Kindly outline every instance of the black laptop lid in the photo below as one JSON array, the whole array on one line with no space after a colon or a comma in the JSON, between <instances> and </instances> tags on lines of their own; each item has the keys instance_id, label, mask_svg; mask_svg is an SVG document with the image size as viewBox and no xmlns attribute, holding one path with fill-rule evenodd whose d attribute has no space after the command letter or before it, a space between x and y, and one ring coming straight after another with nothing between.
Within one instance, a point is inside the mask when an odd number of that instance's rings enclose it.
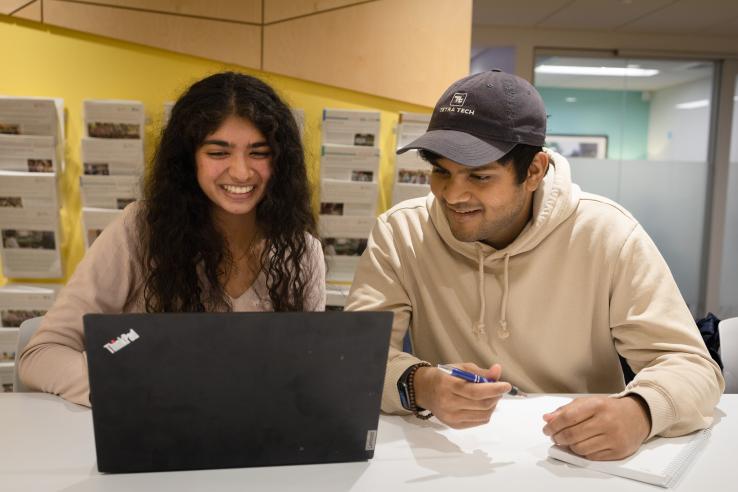
<instances>
[{"instance_id":1,"label":"black laptop lid","mask_svg":"<svg viewBox=\"0 0 738 492\"><path fill-rule=\"evenodd\" d=\"M84 323L98 467L103 473L237 467L367 460L373 455L392 320L391 312L318 312L314 313L208 313L84 315Z\"/></svg>"}]
</instances>

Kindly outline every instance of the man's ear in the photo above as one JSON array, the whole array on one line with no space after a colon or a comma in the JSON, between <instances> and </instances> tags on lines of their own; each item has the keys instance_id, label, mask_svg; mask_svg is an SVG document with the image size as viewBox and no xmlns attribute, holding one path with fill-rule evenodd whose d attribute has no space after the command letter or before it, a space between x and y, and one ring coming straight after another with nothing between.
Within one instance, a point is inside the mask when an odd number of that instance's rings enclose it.
<instances>
[{"instance_id":1,"label":"man's ear","mask_svg":"<svg viewBox=\"0 0 738 492\"><path fill-rule=\"evenodd\" d=\"M546 174L549 166L549 157L547 153L543 152L538 152L534 157L529 167L526 179L524 183L527 191L533 191L537 190Z\"/></svg>"}]
</instances>

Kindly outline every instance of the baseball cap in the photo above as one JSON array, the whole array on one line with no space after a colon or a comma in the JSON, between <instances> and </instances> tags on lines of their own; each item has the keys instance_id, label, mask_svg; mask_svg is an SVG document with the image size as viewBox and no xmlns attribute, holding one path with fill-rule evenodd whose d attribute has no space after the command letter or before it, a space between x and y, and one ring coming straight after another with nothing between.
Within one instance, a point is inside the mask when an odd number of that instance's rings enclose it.
<instances>
[{"instance_id":1,"label":"baseball cap","mask_svg":"<svg viewBox=\"0 0 738 492\"><path fill-rule=\"evenodd\" d=\"M460 164L473 167L485 165L498 160L519 144L543 146L545 141L547 115L543 101L537 90L526 80L498 69L470 75L457 81L447 89L436 104L426 133L396 152L400 154L412 149L423 149L433 152Z\"/></svg>"}]
</instances>

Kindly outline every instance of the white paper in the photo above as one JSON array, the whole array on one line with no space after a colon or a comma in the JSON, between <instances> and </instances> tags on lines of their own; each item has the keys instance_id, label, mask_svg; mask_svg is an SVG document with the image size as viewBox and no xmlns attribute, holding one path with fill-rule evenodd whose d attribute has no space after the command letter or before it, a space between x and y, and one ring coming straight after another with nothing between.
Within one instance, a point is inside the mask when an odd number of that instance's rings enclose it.
<instances>
[{"instance_id":1,"label":"white paper","mask_svg":"<svg viewBox=\"0 0 738 492\"><path fill-rule=\"evenodd\" d=\"M58 211L55 207L25 208L18 208L0 207L0 235L2 239L2 246L0 250L2 258L3 272L6 277L27 278L59 278L63 276L60 250L61 238L59 228L59 218Z\"/></svg>"},{"instance_id":2,"label":"white paper","mask_svg":"<svg viewBox=\"0 0 738 492\"><path fill-rule=\"evenodd\" d=\"M360 257L367 245L367 239L376 220L373 216L369 217L335 216L320 215L319 220L320 233L324 243L324 254L327 268L326 277L327 281L336 282L352 282L355 271Z\"/></svg>"},{"instance_id":3,"label":"white paper","mask_svg":"<svg viewBox=\"0 0 738 492\"><path fill-rule=\"evenodd\" d=\"M23 210L41 208L56 211L58 207L56 174L52 173L29 172L0 171L0 218ZM0 220L0 227L4 223Z\"/></svg>"},{"instance_id":4,"label":"white paper","mask_svg":"<svg viewBox=\"0 0 738 492\"><path fill-rule=\"evenodd\" d=\"M168 101L163 103L163 112L162 127L165 127L168 123L169 120L171 116L171 113L175 103L171 101Z\"/></svg>"},{"instance_id":5,"label":"white paper","mask_svg":"<svg viewBox=\"0 0 738 492\"><path fill-rule=\"evenodd\" d=\"M60 247L61 241L56 189L56 175L52 173L40 173L0 171L0 250L4 275L8 277L41 278L59 278L62 274Z\"/></svg>"},{"instance_id":6,"label":"white paper","mask_svg":"<svg viewBox=\"0 0 738 492\"><path fill-rule=\"evenodd\" d=\"M18 336L18 328L10 328L0 327L0 364L11 363L16 359L16 351Z\"/></svg>"},{"instance_id":7,"label":"white paper","mask_svg":"<svg viewBox=\"0 0 738 492\"><path fill-rule=\"evenodd\" d=\"M423 168L415 168L410 166L397 168L396 177L396 183L403 184L430 185L431 167L426 162Z\"/></svg>"},{"instance_id":8,"label":"white paper","mask_svg":"<svg viewBox=\"0 0 738 492\"><path fill-rule=\"evenodd\" d=\"M83 223L83 227L85 243L86 248L89 248L106 227L118 217L122 214L122 210L116 209L92 208L86 207L82 209Z\"/></svg>"},{"instance_id":9,"label":"white paper","mask_svg":"<svg viewBox=\"0 0 738 492\"><path fill-rule=\"evenodd\" d=\"M373 147L343 146L335 145L323 145L321 151L321 178L364 182L378 182L380 152L379 148Z\"/></svg>"},{"instance_id":10,"label":"white paper","mask_svg":"<svg viewBox=\"0 0 738 492\"><path fill-rule=\"evenodd\" d=\"M430 191L430 184L431 165L420 158L416 150L410 150L402 154L396 155L395 166L395 175L392 198L392 206L402 201L427 195Z\"/></svg>"},{"instance_id":11,"label":"white paper","mask_svg":"<svg viewBox=\"0 0 738 492\"><path fill-rule=\"evenodd\" d=\"M359 216L339 216L321 215L319 218L319 228L321 237L325 238L330 237L338 238L342 237L349 238L368 238L371 231L376 221L376 217L367 216L363 217Z\"/></svg>"},{"instance_id":12,"label":"white paper","mask_svg":"<svg viewBox=\"0 0 738 492\"><path fill-rule=\"evenodd\" d=\"M321 195L320 215L357 216L369 216L374 217L377 203L378 191L378 184L369 182L358 182L327 179L321 180Z\"/></svg>"},{"instance_id":13,"label":"white paper","mask_svg":"<svg viewBox=\"0 0 738 492\"><path fill-rule=\"evenodd\" d=\"M341 256L358 257L363 253L367 245L367 238L348 238L344 237L338 238L328 237L323 239L325 244L324 250L325 254L333 256Z\"/></svg>"},{"instance_id":14,"label":"white paper","mask_svg":"<svg viewBox=\"0 0 738 492\"><path fill-rule=\"evenodd\" d=\"M145 115L143 103L136 101L112 100L85 100L83 103L84 125L85 137L120 139L143 139Z\"/></svg>"},{"instance_id":15,"label":"white paper","mask_svg":"<svg viewBox=\"0 0 738 492\"><path fill-rule=\"evenodd\" d=\"M404 201L425 196L430 192L430 185L395 184L392 197L392 204L393 206Z\"/></svg>"},{"instance_id":16,"label":"white paper","mask_svg":"<svg viewBox=\"0 0 738 492\"><path fill-rule=\"evenodd\" d=\"M298 108L291 108L291 112L294 118L299 131L300 137L302 138L304 137L305 119L305 114L304 109Z\"/></svg>"},{"instance_id":17,"label":"white paper","mask_svg":"<svg viewBox=\"0 0 738 492\"><path fill-rule=\"evenodd\" d=\"M342 310L345 305L350 287L346 285L333 284L329 282L326 285L326 310Z\"/></svg>"},{"instance_id":18,"label":"white paper","mask_svg":"<svg viewBox=\"0 0 738 492\"><path fill-rule=\"evenodd\" d=\"M328 281L347 282L352 282L358 263L360 257L367 245L367 239L351 238L324 238L324 256L326 263L326 278Z\"/></svg>"},{"instance_id":19,"label":"white paper","mask_svg":"<svg viewBox=\"0 0 738 492\"><path fill-rule=\"evenodd\" d=\"M422 170L431 171L431 164L421 158L417 150L409 150L401 154L396 154L395 159L395 165L396 171L403 170Z\"/></svg>"},{"instance_id":20,"label":"white paper","mask_svg":"<svg viewBox=\"0 0 738 492\"><path fill-rule=\"evenodd\" d=\"M53 154L56 161L54 165L55 169L60 172L64 170L64 104L61 98L22 97L10 96L0 96L0 134L8 135L37 136L45 136L53 138L55 149ZM45 163L33 163L33 168L44 167Z\"/></svg>"},{"instance_id":21,"label":"white paper","mask_svg":"<svg viewBox=\"0 0 738 492\"><path fill-rule=\"evenodd\" d=\"M426 133L431 115L429 114L419 113L401 112L398 125L397 136L397 148L403 147L422 135Z\"/></svg>"},{"instance_id":22,"label":"white paper","mask_svg":"<svg viewBox=\"0 0 738 492\"><path fill-rule=\"evenodd\" d=\"M83 166L83 174L88 175L140 175L144 168L144 149L142 140L87 138L83 138L81 147Z\"/></svg>"},{"instance_id":23,"label":"white paper","mask_svg":"<svg viewBox=\"0 0 738 492\"><path fill-rule=\"evenodd\" d=\"M128 204L140 198L140 176L116 176L84 175L80 177L80 182L83 201L84 206L94 208L123 209Z\"/></svg>"},{"instance_id":24,"label":"white paper","mask_svg":"<svg viewBox=\"0 0 738 492\"><path fill-rule=\"evenodd\" d=\"M0 361L0 392L13 392L13 387L14 363L10 361ZM17 333L17 329L13 331Z\"/></svg>"},{"instance_id":25,"label":"white paper","mask_svg":"<svg viewBox=\"0 0 738 492\"><path fill-rule=\"evenodd\" d=\"M55 298L55 293L53 289L42 288L16 284L9 284L0 288L0 326L7 328L10 327L19 327L21 323L27 319L39 316L43 316L53 303Z\"/></svg>"},{"instance_id":26,"label":"white paper","mask_svg":"<svg viewBox=\"0 0 738 492\"><path fill-rule=\"evenodd\" d=\"M711 429L707 428L689 434L677 437L656 437L643 444L635 453L625 459L605 461L592 461L576 454L566 447L554 445L549 448L549 457L588 469L609 474L656 485L667 488L674 486L688 467L693 463L711 435Z\"/></svg>"},{"instance_id":27,"label":"white paper","mask_svg":"<svg viewBox=\"0 0 738 492\"><path fill-rule=\"evenodd\" d=\"M427 195L430 191L430 179L431 165L420 158L417 150L410 150L401 154L397 154L395 160L395 176L392 197L392 205L411 199ZM401 112L397 132L397 148L404 147L426 132L431 115L418 113Z\"/></svg>"},{"instance_id":28,"label":"white paper","mask_svg":"<svg viewBox=\"0 0 738 492\"><path fill-rule=\"evenodd\" d=\"M431 119L431 113L425 113L409 112L401 111L399 114L399 124L423 124L427 127Z\"/></svg>"},{"instance_id":29,"label":"white paper","mask_svg":"<svg viewBox=\"0 0 738 492\"><path fill-rule=\"evenodd\" d=\"M16 351L18 336L18 328L0 328L0 392L10 392L14 389L12 388L14 369L14 361L16 357Z\"/></svg>"},{"instance_id":30,"label":"white paper","mask_svg":"<svg viewBox=\"0 0 738 492\"><path fill-rule=\"evenodd\" d=\"M0 96L0 134L23 135L51 136L55 138L55 142L62 142L64 138L63 117L63 103L62 99L27 97Z\"/></svg>"},{"instance_id":31,"label":"white paper","mask_svg":"<svg viewBox=\"0 0 738 492\"><path fill-rule=\"evenodd\" d=\"M322 125L322 144L328 144L349 145L378 147L380 135L380 111L346 110L324 109Z\"/></svg>"},{"instance_id":32,"label":"white paper","mask_svg":"<svg viewBox=\"0 0 738 492\"><path fill-rule=\"evenodd\" d=\"M52 136L34 136L4 135L0 134L0 170L5 170L21 172L44 172L51 173L56 172L57 164L56 145Z\"/></svg>"}]
</instances>

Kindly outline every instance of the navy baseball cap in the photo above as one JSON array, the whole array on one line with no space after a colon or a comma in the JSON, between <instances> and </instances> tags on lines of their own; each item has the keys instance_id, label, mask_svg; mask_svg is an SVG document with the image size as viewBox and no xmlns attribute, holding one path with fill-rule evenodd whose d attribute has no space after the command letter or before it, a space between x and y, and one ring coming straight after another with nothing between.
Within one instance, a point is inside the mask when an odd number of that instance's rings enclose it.
<instances>
[{"instance_id":1,"label":"navy baseball cap","mask_svg":"<svg viewBox=\"0 0 738 492\"><path fill-rule=\"evenodd\" d=\"M421 149L430 151L460 164L473 167L485 165L498 160L520 143L542 148L545 141L547 116L543 100L537 91L527 80L498 70L492 70L465 77L452 84L441 97L435 107L426 133L396 152L400 154L412 149Z\"/></svg>"}]
</instances>

